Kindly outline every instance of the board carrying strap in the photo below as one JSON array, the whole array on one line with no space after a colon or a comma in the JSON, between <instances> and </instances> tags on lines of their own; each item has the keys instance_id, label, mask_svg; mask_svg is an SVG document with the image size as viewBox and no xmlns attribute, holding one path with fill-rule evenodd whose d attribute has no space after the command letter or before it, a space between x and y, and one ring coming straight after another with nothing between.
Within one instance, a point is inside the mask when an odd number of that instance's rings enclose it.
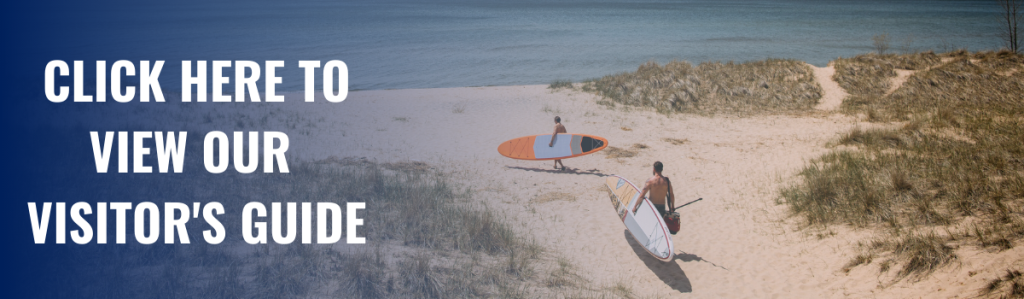
<instances>
[{"instance_id":1,"label":"board carrying strap","mask_svg":"<svg viewBox=\"0 0 1024 299\"><path fill-rule=\"evenodd\" d=\"M673 208L674 203L674 199L672 195L673 191L672 185L670 180L668 177L664 177L666 181L668 184L668 189L666 193L667 200L666 202L668 205L666 209L666 215L667 215L675 210L674 206Z\"/></svg>"}]
</instances>

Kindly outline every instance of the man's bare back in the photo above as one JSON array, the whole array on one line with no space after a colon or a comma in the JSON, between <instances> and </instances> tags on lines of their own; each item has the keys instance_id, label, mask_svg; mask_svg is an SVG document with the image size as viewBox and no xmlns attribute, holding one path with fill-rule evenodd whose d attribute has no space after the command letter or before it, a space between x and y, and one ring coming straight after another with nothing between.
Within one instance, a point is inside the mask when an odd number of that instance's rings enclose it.
<instances>
[{"instance_id":1,"label":"man's bare back","mask_svg":"<svg viewBox=\"0 0 1024 299\"><path fill-rule=\"evenodd\" d=\"M666 204L666 196L668 193L668 182L665 177L664 177L659 174L647 180L644 187L649 193L649 200L654 204Z\"/></svg>"},{"instance_id":2,"label":"man's bare back","mask_svg":"<svg viewBox=\"0 0 1024 299\"><path fill-rule=\"evenodd\" d=\"M661 214L672 211L674 207L674 194L672 187L668 178L662 175L663 165L659 160L653 163L653 172L654 176L646 181L644 186L640 194L641 197L646 196Z\"/></svg>"},{"instance_id":3,"label":"man's bare back","mask_svg":"<svg viewBox=\"0 0 1024 299\"><path fill-rule=\"evenodd\" d=\"M555 133L567 133L566 129L565 128L561 123L557 123L555 126Z\"/></svg>"}]
</instances>

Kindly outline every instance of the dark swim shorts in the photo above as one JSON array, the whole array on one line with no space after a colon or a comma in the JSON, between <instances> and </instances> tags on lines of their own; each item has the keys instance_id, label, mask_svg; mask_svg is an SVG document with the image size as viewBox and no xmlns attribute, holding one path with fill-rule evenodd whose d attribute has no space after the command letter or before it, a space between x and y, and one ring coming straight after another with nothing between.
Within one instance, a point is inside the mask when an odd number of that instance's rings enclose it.
<instances>
[{"instance_id":1,"label":"dark swim shorts","mask_svg":"<svg viewBox=\"0 0 1024 299\"><path fill-rule=\"evenodd\" d=\"M654 206L657 210L660 216L661 215L665 215L665 204L653 204Z\"/></svg>"}]
</instances>

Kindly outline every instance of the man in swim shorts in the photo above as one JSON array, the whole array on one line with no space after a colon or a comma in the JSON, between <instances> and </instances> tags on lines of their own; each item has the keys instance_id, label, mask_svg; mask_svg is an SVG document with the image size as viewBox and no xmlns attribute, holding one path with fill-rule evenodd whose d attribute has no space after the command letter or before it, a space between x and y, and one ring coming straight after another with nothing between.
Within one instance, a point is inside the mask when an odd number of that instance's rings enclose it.
<instances>
[{"instance_id":1,"label":"man in swim shorts","mask_svg":"<svg viewBox=\"0 0 1024 299\"><path fill-rule=\"evenodd\" d=\"M666 211L670 211L674 205L674 194L669 179L662 175L663 165L659 160L653 163L653 172L654 176L646 181L640 195L641 197L649 194L649 199L658 211L660 215L664 216Z\"/></svg>"},{"instance_id":2,"label":"man in swim shorts","mask_svg":"<svg viewBox=\"0 0 1024 299\"><path fill-rule=\"evenodd\" d=\"M549 143L549 147L552 147L555 140L556 135L560 133L568 133L564 126L560 122L560 117L555 115L554 122L555 120L554 132ZM561 163L561 170L565 170L564 164L562 164L561 159L555 159L554 162L554 168L558 170Z\"/></svg>"}]
</instances>

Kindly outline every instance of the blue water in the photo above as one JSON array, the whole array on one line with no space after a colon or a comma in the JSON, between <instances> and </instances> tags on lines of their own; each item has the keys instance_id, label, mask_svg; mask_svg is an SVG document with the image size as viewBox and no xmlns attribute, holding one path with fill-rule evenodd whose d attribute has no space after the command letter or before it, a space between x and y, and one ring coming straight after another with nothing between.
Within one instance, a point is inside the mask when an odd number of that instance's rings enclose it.
<instances>
[{"instance_id":1,"label":"blue water","mask_svg":"<svg viewBox=\"0 0 1024 299\"><path fill-rule=\"evenodd\" d=\"M908 50L999 49L998 6L991 1L612 1L558 0L550 1L309 1L136 4L132 2L116 6L79 5L54 12L60 21L42 21L38 27L61 32L65 47L45 48L46 59L161 59L169 61L162 78L166 90L177 90L178 59L286 60L289 64L281 90L301 90L302 74L295 65L297 60L344 60L350 69L350 89L379 89L534 84L544 84L556 79L582 80L635 69L645 61L740 61L780 58L799 59L820 66L833 59L873 51L871 36L888 33L893 51Z\"/></svg>"}]
</instances>

